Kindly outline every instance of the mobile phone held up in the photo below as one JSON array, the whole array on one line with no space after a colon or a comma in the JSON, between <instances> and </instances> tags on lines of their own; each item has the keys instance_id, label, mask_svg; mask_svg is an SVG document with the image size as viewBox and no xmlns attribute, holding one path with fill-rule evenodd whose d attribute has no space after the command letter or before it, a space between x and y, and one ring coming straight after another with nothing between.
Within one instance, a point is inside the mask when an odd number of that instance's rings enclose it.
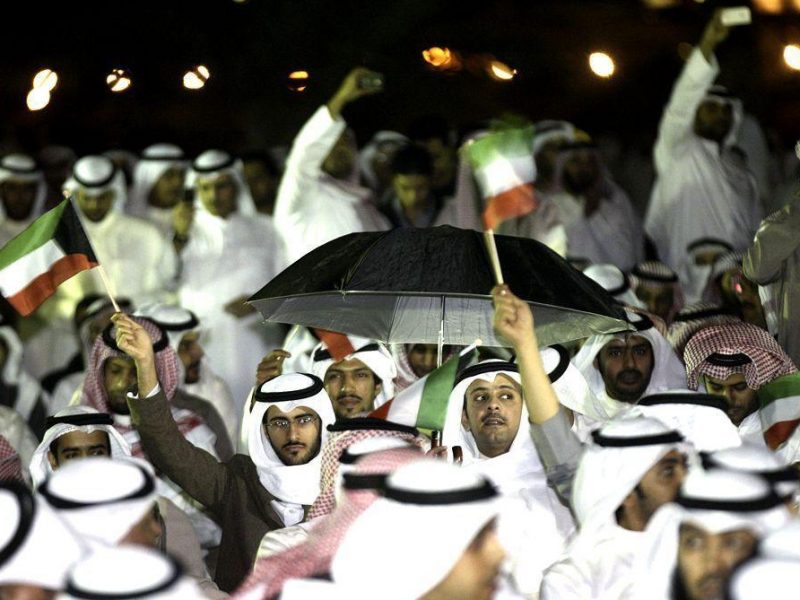
<instances>
[{"instance_id":1,"label":"mobile phone held up","mask_svg":"<svg viewBox=\"0 0 800 600\"><path fill-rule=\"evenodd\" d=\"M741 6L737 7L733 7L722 9L720 18L722 25L728 27L744 25L747 25L751 23L752 19L750 8L746 6Z\"/></svg>"},{"instance_id":2,"label":"mobile phone held up","mask_svg":"<svg viewBox=\"0 0 800 600\"><path fill-rule=\"evenodd\" d=\"M358 81L359 89L366 91L378 91L383 89L384 83L384 77L381 73L371 72L360 77Z\"/></svg>"}]
</instances>

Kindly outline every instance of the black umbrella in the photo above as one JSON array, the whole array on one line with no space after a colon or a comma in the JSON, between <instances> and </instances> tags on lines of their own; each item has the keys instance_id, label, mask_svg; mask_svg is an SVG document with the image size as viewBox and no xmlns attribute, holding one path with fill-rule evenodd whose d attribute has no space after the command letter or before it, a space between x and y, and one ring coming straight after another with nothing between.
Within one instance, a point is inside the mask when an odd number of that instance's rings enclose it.
<instances>
[{"instance_id":1,"label":"black umbrella","mask_svg":"<svg viewBox=\"0 0 800 600\"><path fill-rule=\"evenodd\" d=\"M489 293L495 283L481 233L475 231L442 226L428 229L404 228L386 232L351 233L327 243L304 256L281 273L248 300L268 321L295 324L352 334L389 343L423 343L470 344L479 338L487 346L505 346L506 342L496 337L492 325L493 312ZM562 343L600 333L609 333L628 329L623 312L607 292L541 243L527 239L498 235L496 242L506 282L515 293L533 306L537 335L541 344Z\"/></svg>"}]
</instances>

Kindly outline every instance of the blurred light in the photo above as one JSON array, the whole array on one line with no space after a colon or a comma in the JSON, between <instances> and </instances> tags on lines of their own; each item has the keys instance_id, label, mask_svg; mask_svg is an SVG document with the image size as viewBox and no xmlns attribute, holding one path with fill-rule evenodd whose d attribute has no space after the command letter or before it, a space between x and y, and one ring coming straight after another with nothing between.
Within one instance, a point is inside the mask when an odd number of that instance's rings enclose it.
<instances>
[{"instance_id":1,"label":"blurred light","mask_svg":"<svg viewBox=\"0 0 800 600\"><path fill-rule=\"evenodd\" d=\"M800 70L800 46L793 44L789 44L784 47L783 54L783 59L788 67L794 70Z\"/></svg>"},{"instance_id":2,"label":"blurred light","mask_svg":"<svg viewBox=\"0 0 800 600\"><path fill-rule=\"evenodd\" d=\"M188 89L196 90L202 88L210 77L210 73L206 67L202 65L198 65L191 70L186 72L183 77L183 85Z\"/></svg>"},{"instance_id":3,"label":"blurred light","mask_svg":"<svg viewBox=\"0 0 800 600\"><path fill-rule=\"evenodd\" d=\"M422 55L425 62L426 62L435 68L447 69L451 64L453 59L453 55L449 48L433 47L423 50Z\"/></svg>"},{"instance_id":4,"label":"blurred light","mask_svg":"<svg viewBox=\"0 0 800 600\"><path fill-rule=\"evenodd\" d=\"M131 86L132 82L130 74L123 69L113 69L110 74L106 78L106 82L112 92L116 93L125 91Z\"/></svg>"},{"instance_id":5,"label":"blurred light","mask_svg":"<svg viewBox=\"0 0 800 600\"><path fill-rule=\"evenodd\" d=\"M50 100L50 92L44 88L34 88L27 93L26 102L27 106L30 111L37 111L46 107Z\"/></svg>"},{"instance_id":6,"label":"blurred light","mask_svg":"<svg viewBox=\"0 0 800 600\"><path fill-rule=\"evenodd\" d=\"M33 89L43 89L48 92L51 92L55 88L58 81L58 77L56 72L50 69L43 69L36 74L33 80Z\"/></svg>"},{"instance_id":7,"label":"blurred light","mask_svg":"<svg viewBox=\"0 0 800 600\"><path fill-rule=\"evenodd\" d=\"M309 72L302 70L290 72L288 76L289 81L288 84L289 89L295 92L302 92L307 89L307 85L309 78Z\"/></svg>"},{"instance_id":8,"label":"blurred light","mask_svg":"<svg viewBox=\"0 0 800 600\"><path fill-rule=\"evenodd\" d=\"M783 0L754 0L754 4L756 9L762 12L775 14L783 12Z\"/></svg>"},{"instance_id":9,"label":"blurred light","mask_svg":"<svg viewBox=\"0 0 800 600\"><path fill-rule=\"evenodd\" d=\"M615 64L611 56L603 52L592 52L589 57L589 66L593 73L599 77L604 78L609 78L615 73Z\"/></svg>"},{"instance_id":10,"label":"blurred light","mask_svg":"<svg viewBox=\"0 0 800 600\"><path fill-rule=\"evenodd\" d=\"M493 59L489 64L488 72L491 77L497 80L504 81L511 81L518 72L504 63Z\"/></svg>"}]
</instances>

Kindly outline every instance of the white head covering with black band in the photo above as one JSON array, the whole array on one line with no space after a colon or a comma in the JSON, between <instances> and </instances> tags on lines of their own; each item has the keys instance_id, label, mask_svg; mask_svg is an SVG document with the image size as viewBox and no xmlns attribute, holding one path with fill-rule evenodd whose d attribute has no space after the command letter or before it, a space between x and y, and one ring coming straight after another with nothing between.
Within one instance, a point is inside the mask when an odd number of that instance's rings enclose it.
<instances>
[{"instance_id":1,"label":"white head covering with black band","mask_svg":"<svg viewBox=\"0 0 800 600\"><path fill-rule=\"evenodd\" d=\"M111 458L90 457L79 460L70 461L59 468L39 488L39 494L73 530L77 532L88 542L94 545L115 545L152 509L157 497L155 479L151 468L143 461L130 458Z\"/></svg>"},{"instance_id":2,"label":"white head covering with black band","mask_svg":"<svg viewBox=\"0 0 800 600\"><path fill-rule=\"evenodd\" d=\"M236 213L245 216L252 216L256 214L255 205L244 177L242 161L222 150L212 149L202 153L193 161L187 176L186 187L196 189L198 179L212 177L217 177L221 175L229 175L234 179L237 186ZM195 207L199 214L209 215L199 198L195 199Z\"/></svg>"},{"instance_id":3,"label":"white head covering with black band","mask_svg":"<svg viewBox=\"0 0 800 600\"><path fill-rule=\"evenodd\" d=\"M766 536L761 542L759 549L760 554L765 557L779 559L788 559L800 561L800 519L795 518L790 522L779 529Z\"/></svg>"},{"instance_id":4,"label":"white head covering with black band","mask_svg":"<svg viewBox=\"0 0 800 600\"><path fill-rule=\"evenodd\" d=\"M282 462L273 448L264 430L263 421L270 406L276 406L285 414L300 406L315 411L320 419L320 449L324 446L328 435L327 426L335 421L332 405L320 379L313 375L300 373L283 374L263 384L255 393L255 402L249 421L248 449L250 457L257 468L260 481L264 488L277 499L272 506L283 516L285 526L294 525L304 518L302 506L311 505L320 492L321 451L306 464L289 466Z\"/></svg>"},{"instance_id":5,"label":"white head covering with black band","mask_svg":"<svg viewBox=\"0 0 800 600\"><path fill-rule=\"evenodd\" d=\"M616 266L609 264L593 264L583 270L583 274L598 283L602 287L621 304L639 308L646 309L646 305L636 296L629 283L624 273Z\"/></svg>"},{"instance_id":6,"label":"white head covering with black band","mask_svg":"<svg viewBox=\"0 0 800 600\"><path fill-rule=\"evenodd\" d=\"M789 522L790 516L783 502L766 482L754 475L720 469L709 470L695 469L689 472L675 501L664 505L653 515L645 531L646 541L637 556L637 563L634 568L636 584L634 597L643 600L671 599L671 581L677 564L679 543L679 532L681 524L690 524L716 535L744 528L760 538L782 527Z\"/></svg>"},{"instance_id":7,"label":"white head covering with black band","mask_svg":"<svg viewBox=\"0 0 800 600\"><path fill-rule=\"evenodd\" d=\"M48 590L61 590L69 567L82 556L86 549L67 525L63 523L49 506L19 482L0 481L0 568L0 589L8 584L30 585Z\"/></svg>"},{"instance_id":8,"label":"white head covering with black band","mask_svg":"<svg viewBox=\"0 0 800 600\"><path fill-rule=\"evenodd\" d=\"M738 446L719 450L715 452L701 454L701 460L705 469L719 468L757 475L769 483L780 497L788 501L794 499L800 491L800 475L796 469L783 460L781 456L771 451L764 446L746 442Z\"/></svg>"},{"instance_id":9,"label":"white head covering with black band","mask_svg":"<svg viewBox=\"0 0 800 600\"><path fill-rule=\"evenodd\" d=\"M398 437L383 436L367 438L354 443L345 449L339 458L339 467L336 474L334 486L334 494L337 504L341 503L342 498L345 491L344 484L345 478L354 471L358 461L365 456L372 453L388 450L417 447L408 440ZM382 485L378 484L376 479L374 489L381 489Z\"/></svg>"},{"instance_id":10,"label":"white head covering with black band","mask_svg":"<svg viewBox=\"0 0 800 600\"><path fill-rule=\"evenodd\" d=\"M95 197L112 190L115 193L112 212L121 213L127 198L125 182L123 173L117 169L112 161L107 156L91 155L79 159L75 164L71 175L64 184L64 190L73 195L78 189L83 189L88 195Z\"/></svg>"},{"instance_id":11,"label":"white head covering with black band","mask_svg":"<svg viewBox=\"0 0 800 600\"><path fill-rule=\"evenodd\" d=\"M43 212L47 193L47 189L43 174L32 157L24 154L9 154L0 159L0 184L9 181L24 183L36 183L36 189L35 196L29 217L21 221L8 222L3 202L0 202L0 222L4 222L4 227L13 226L10 232L17 235Z\"/></svg>"},{"instance_id":12,"label":"white head covering with black band","mask_svg":"<svg viewBox=\"0 0 800 600\"><path fill-rule=\"evenodd\" d=\"M127 206L127 213L144 218L149 217L149 209L154 209L171 213L171 209L161 209L149 206L149 195L160 178L169 170L173 168L185 168L189 165L181 148L172 144L160 143L149 146L143 150L142 154L133 171L132 187Z\"/></svg>"},{"instance_id":13,"label":"white head covering with black band","mask_svg":"<svg viewBox=\"0 0 800 600\"><path fill-rule=\"evenodd\" d=\"M731 578L727 597L731 600L762 600L766 598L773 600L793 600L797 594L797 574L800 570L800 560L771 558L756 558L747 562L735 571Z\"/></svg>"},{"instance_id":14,"label":"white head covering with black band","mask_svg":"<svg viewBox=\"0 0 800 600\"><path fill-rule=\"evenodd\" d=\"M391 354L385 345L370 339L353 336L347 336L356 351L341 360L359 359L381 380L381 391L375 399L373 408L377 408L384 404L395 395L394 380L397 376L397 367ZM312 373L324 381L327 371L335 362L323 341L312 350Z\"/></svg>"},{"instance_id":15,"label":"white head covering with black band","mask_svg":"<svg viewBox=\"0 0 800 600\"><path fill-rule=\"evenodd\" d=\"M606 421L628 408L629 404L610 398L606 392L606 387L599 369L594 366L594 361L603 347L614 338L624 340L629 336L638 336L647 340L653 349L654 365L649 383L642 396L669 390L686 389L686 377L685 370L680 360L662 334L658 332L650 319L642 315L628 310L626 312L629 321L636 331L613 334L592 335L585 343L572 361L586 379L594 396L594 402L572 409L596 421Z\"/></svg>"},{"instance_id":16,"label":"white head covering with black band","mask_svg":"<svg viewBox=\"0 0 800 600\"><path fill-rule=\"evenodd\" d=\"M130 446L123 436L113 425L113 417L107 413L101 413L91 406L70 406L47 418L47 428L41 442L34 453L30 465L30 474L35 487L40 486L53 471L48 456L51 444L63 435L77 431L88 434L98 431L104 431L108 436L110 449L112 458L130 457L131 453Z\"/></svg>"},{"instance_id":17,"label":"white head covering with black band","mask_svg":"<svg viewBox=\"0 0 800 600\"><path fill-rule=\"evenodd\" d=\"M170 346L177 354L183 335L200 330L200 324L196 315L188 309L175 305L151 303L137 308L133 315L144 317L153 321L166 333ZM178 366L180 372L179 381L184 383L185 377L185 369L183 363L179 359Z\"/></svg>"},{"instance_id":18,"label":"white head covering with black band","mask_svg":"<svg viewBox=\"0 0 800 600\"><path fill-rule=\"evenodd\" d=\"M397 470L387 478L383 498L376 500L352 525L345 535L332 563L331 572L334 581L357 595L352 597L380 597L386 599L420 598L443 580L475 537L499 512L497 491L487 479L444 462L431 459L421 459ZM437 542L420 544L419 540L428 538Z\"/></svg>"},{"instance_id":19,"label":"white head covering with black band","mask_svg":"<svg viewBox=\"0 0 800 600\"><path fill-rule=\"evenodd\" d=\"M184 575L183 569L175 559L143 547L130 545L126 546L99 549L73 566L66 581L64 592L57 596L57 600L134 600L139 598L153 600L194 600L205 597L201 590L192 579Z\"/></svg>"}]
</instances>

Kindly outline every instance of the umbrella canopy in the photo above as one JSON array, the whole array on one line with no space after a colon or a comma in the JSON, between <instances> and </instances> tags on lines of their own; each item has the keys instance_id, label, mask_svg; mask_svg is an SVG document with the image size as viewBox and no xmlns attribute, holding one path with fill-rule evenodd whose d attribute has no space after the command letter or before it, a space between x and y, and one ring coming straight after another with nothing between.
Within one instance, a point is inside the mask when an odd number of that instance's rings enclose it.
<instances>
[{"instance_id":1,"label":"umbrella canopy","mask_svg":"<svg viewBox=\"0 0 800 600\"><path fill-rule=\"evenodd\" d=\"M248 300L268 321L297 324L357 335L390 343L421 343L472 344L478 337L487 346L508 346L507 342L495 336L492 325L493 313L490 292L495 282L481 233L447 226L425 229L403 228L385 232L354 233L332 240L304 256L278 275ZM533 306L537 335L541 344L562 343L600 333L609 333L628 329L624 313L607 292L541 243L528 239L498 235L496 241L505 279L513 292Z\"/></svg>"}]
</instances>

